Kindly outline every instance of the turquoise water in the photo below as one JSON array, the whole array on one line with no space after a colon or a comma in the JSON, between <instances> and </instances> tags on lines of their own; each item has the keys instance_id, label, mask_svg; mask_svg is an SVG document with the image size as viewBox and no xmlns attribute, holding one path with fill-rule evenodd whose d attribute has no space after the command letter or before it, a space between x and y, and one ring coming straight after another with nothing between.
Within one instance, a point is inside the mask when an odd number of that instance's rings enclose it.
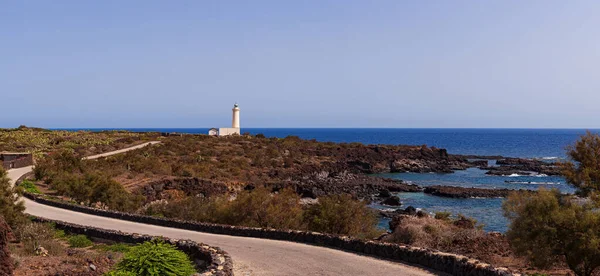
<instances>
[{"instance_id":1,"label":"turquoise water","mask_svg":"<svg viewBox=\"0 0 600 276\"><path fill-rule=\"evenodd\" d=\"M522 189L536 190L541 187L556 188L565 193L573 193L574 189L565 182L564 178L557 176L517 176L511 177L486 175L484 170L476 168L471 168L466 170L448 174L427 173L423 174L413 173L379 174L385 177L399 179L423 186L442 185L466 187ZM410 206L432 213L443 211L460 214L477 219L479 223L483 224L486 231L506 232L508 222L502 212L501 206L504 199L498 198L477 198L459 199L439 197L421 193L398 193L404 208ZM383 209L391 207L374 204L373 207ZM382 220L380 226L387 227L387 221ZM504 181L523 182L520 184L508 183Z\"/></svg>"}]
</instances>

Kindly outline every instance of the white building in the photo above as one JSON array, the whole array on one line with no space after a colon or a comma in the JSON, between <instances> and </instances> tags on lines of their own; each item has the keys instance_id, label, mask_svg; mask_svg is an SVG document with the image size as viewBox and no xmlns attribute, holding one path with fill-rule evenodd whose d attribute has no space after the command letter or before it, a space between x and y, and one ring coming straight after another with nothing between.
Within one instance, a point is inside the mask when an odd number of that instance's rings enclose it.
<instances>
[{"instance_id":1,"label":"white building","mask_svg":"<svg viewBox=\"0 0 600 276\"><path fill-rule=\"evenodd\" d=\"M237 102L232 110L232 127L230 128L211 128L208 133L208 135L215 136L241 135L240 128L240 109Z\"/></svg>"}]
</instances>

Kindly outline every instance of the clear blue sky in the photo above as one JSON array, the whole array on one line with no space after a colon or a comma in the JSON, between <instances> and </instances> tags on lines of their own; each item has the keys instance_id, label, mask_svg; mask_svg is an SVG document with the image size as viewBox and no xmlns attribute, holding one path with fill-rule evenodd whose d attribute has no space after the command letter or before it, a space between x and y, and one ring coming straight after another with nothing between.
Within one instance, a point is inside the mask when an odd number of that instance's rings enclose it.
<instances>
[{"instance_id":1,"label":"clear blue sky","mask_svg":"<svg viewBox=\"0 0 600 276\"><path fill-rule=\"evenodd\" d=\"M416 1L353 1L347 0L275 1L14 1L0 1L0 88L2 108L0 127L15 127L21 124L44 127L197 127L228 126L231 121L231 107L236 100L240 104L242 127L513 127L600 128L600 1Z\"/></svg>"}]
</instances>

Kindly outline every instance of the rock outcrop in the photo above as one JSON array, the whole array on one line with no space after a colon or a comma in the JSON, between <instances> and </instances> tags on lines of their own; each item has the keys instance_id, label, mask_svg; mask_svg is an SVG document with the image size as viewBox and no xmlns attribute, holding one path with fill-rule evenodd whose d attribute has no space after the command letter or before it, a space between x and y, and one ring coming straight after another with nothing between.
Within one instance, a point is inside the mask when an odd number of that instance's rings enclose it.
<instances>
[{"instance_id":1,"label":"rock outcrop","mask_svg":"<svg viewBox=\"0 0 600 276\"><path fill-rule=\"evenodd\" d=\"M189 178L179 178L171 177L151 182L141 187L139 191L143 194L148 202L162 199L162 195L165 191L176 190L182 191L189 196L200 196L198 195L209 197L215 195L225 194L228 188L227 185L221 182L212 181L207 179L195 178L187 177Z\"/></svg>"},{"instance_id":2,"label":"rock outcrop","mask_svg":"<svg viewBox=\"0 0 600 276\"><path fill-rule=\"evenodd\" d=\"M550 175L560 175L560 167L555 163L548 162L541 160L534 159L514 158L504 158L497 160L496 164L500 166L496 167L485 167L484 169L490 170L487 174L500 175L509 175L513 172L517 174L524 175L531 175L533 171L533 173Z\"/></svg>"},{"instance_id":3,"label":"rock outcrop","mask_svg":"<svg viewBox=\"0 0 600 276\"><path fill-rule=\"evenodd\" d=\"M345 172L339 173L334 173L320 172L285 182L281 182L278 184L294 188L300 194L306 197L310 197L314 198L326 195L339 194L345 193L354 195L359 198L370 198L371 195L378 194L385 190L391 193L404 192L419 192L422 190L419 186L405 183L400 180L376 177ZM275 183L271 186L277 186Z\"/></svg>"},{"instance_id":4,"label":"rock outcrop","mask_svg":"<svg viewBox=\"0 0 600 276\"><path fill-rule=\"evenodd\" d=\"M394 206L399 206L401 205L400 198L397 196L391 196L382 201L381 204L385 205Z\"/></svg>"},{"instance_id":5,"label":"rock outcrop","mask_svg":"<svg viewBox=\"0 0 600 276\"><path fill-rule=\"evenodd\" d=\"M490 198L507 197L510 192L515 191L510 189L494 189L474 188L470 188L450 186L432 186L424 188L424 193L442 197L459 198L473 198L477 197L484 198Z\"/></svg>"}]
</instances>

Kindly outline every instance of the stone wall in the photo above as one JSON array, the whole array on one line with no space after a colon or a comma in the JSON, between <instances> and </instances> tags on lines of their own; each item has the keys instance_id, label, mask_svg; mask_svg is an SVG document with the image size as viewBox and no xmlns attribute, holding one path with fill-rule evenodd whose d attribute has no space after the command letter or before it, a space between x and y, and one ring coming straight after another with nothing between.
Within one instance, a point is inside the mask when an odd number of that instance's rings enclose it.
<instances>
[{"instance_id":1,"label":"stone wall","mask_svg":"<svg viewBox=\"0 0 600 276\"><path fill-rule=\"evenodd\" d=\"M15 159L7 160L2 160L2 167L6 170L12 169L15 168L19 168L28 166L33 165L34 161L33 160L33 156L31 155L27 155L25 156L19 157Z\"/></svg>"},{"instance_id":2,"label":"stone wall","mask_svg":"<svg viewBox=\"0 0 600 276\"><path fill-rule=\"evenodd\" d=\"M196 242L189 240L179 240L160 237L160 238L175 246L180 250L186 253L194 262L200 270L201 275L229 276L233 274L233 262L229 254L219 248ZM149 241L158 237L147 235L124 233L119 231L109 230L86 226L79 225L58 221L40 218L33 219L38 222L49 222L54 223L56 228L75 234L83 234L87 236L102 239L118 242L135 244Z\"/></svg>"},{"instance_id":3,"label":"stone wall","mask_svg":"<svg viewBox=\"0 0 600 276\"><path fill-rule=\"evenodd\" d=\"M328 247L387 259L415 264L454 275L485 276L500 276L514 275L504 268L498 268L464 256L397 244L374 241L365 241L349 237L302 231L269 229L224 225L153 217L98 209L51 200L33 194L25 193L26 197L40 203L52 206L95 215L142 223L209 233L289 241Z\"/></svg>"}]
</instances>

